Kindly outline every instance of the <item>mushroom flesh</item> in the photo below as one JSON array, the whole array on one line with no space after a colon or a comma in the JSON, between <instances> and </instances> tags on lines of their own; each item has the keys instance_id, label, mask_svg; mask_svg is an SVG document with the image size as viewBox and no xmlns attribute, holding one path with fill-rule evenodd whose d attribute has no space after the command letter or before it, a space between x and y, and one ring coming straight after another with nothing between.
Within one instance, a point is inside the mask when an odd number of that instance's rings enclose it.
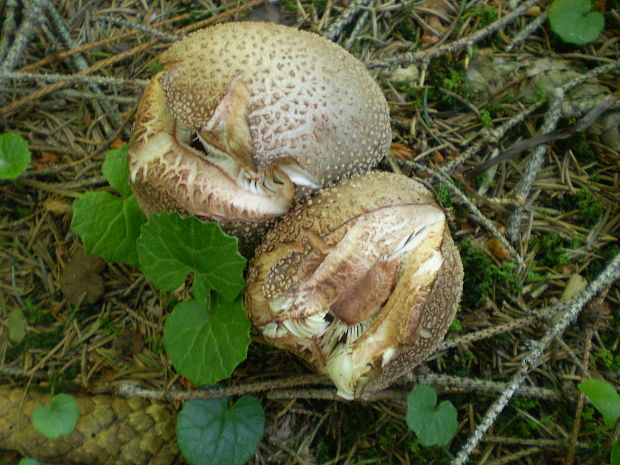
<instances>
[{"instance_id":1,"label":"mushroom flesh","mask_svg":"<svg viewBox=\"0 0 620 465\"><path fill-rule=\"evenodd\" d=\"M320 192L291 211L267 234L250 265L246 295L246 307L253 322L267 342L292 351L304 358L319 371L328 374L337 386L339 395L346 398L359 398L386 387L405 372L422 362L443 338L455 314L462 287L463 273L459 254L451 238L444 214L426 188L420 183L405 176L381 172L371 172Z\"/></svg>"},{"instance_id":2,"label":"mushroom flesh","mask_svg":"<svg viewBox=\"0 0 620 465\"><path fill-rule=\"evenodd\" d=\"M280 25L256 22L239 22L218 25L197 32L174 44L158 58L164 69L151 80L140 102L129 147L130 182L140 204L147 213L175 210L231 225L233 229L247 229L286 213L296 200L310 191L370 169L386 154L391 140L388 108L383 94L362 63L336 44L315 34Z\"/></svg>"}]
</instances>

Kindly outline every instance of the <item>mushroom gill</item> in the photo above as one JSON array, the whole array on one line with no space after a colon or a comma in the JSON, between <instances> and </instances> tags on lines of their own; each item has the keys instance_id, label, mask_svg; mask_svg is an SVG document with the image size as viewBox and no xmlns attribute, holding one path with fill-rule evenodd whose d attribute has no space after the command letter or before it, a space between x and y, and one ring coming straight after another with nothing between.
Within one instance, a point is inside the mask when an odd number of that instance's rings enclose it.
<instances>
[{"instance_id":1,"label":"mushroom gill","mask_svg":"<svg viewBox=\"0 0 620 465\"><path fill-rule=\"evenodd\" d=\"M454 316L462 288L463 271L459 255L449 233L444 214L428 190L416 181L401 175L379 172L372 172L321 191L286 215L265 237L249 267L246 307L251 318L267 342L300 355L321 372L328 374L337 386L339 395L346 398L358 398L388 386L398 377L421 362L443 338Z\"/></svg>"},{"instance_id":2,"label":"mushroom gill","mask_svg":"<svg viewBox=\"0 0 620 465\"><path fill-rule=\"evenodd\" d=\"M339 46L315 34L280 25L255 22L239 22L218 25L197 32L174 44L158 58L164 69L152 79L140 102L129 148L130 181L140 204L147 213L174 209L242 228L283 215L304 193L370 169L386 154L391 140L388 107L381 90L360 62Z\"/></svg>"}]
</instances>

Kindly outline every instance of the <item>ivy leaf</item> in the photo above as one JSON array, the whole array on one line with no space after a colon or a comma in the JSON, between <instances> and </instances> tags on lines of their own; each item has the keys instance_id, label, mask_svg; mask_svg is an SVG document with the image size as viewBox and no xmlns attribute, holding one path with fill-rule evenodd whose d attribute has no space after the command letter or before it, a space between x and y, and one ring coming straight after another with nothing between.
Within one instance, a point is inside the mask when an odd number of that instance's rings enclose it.
<instances>
[{"instance_id":1,"label":"ivy leaf","mask_svg":"<svg viewBox=\"0 0 620 465\"><path fill-rule=\"evenodd\" d=\"M418 385L409 395L407 399L407 409L406 420L409 428L413 430L424 447L435 446L446 446L457 430L457 411L451 402L445 400L436 407L437 395L435 391L432 387L424 385Z\"/></svg>"},{"instance_id":2,"label":"ivy leaf","mask_svg":"<svg viewBox=\"0 0 620 465\"><path fill-rule=\"evenodd\" d=\"M590 0L554 0L549 10L549 21L552 30L565 42L577 45L584 45L597 39L604 26L604 18L602 14L595 11L591 11L592 5Z\"/></svg>"},{"instance_id":3,"label":"ivy leaf","mask_svg":"<svg viewBox=\"0 0 620 465\"><path fill-rule=\"evenodd\" d=\"M215 293L208 308L206 300L189 300L176 305L164 324L164 347L176 370L196 384L213 384L230 376L235 367L245 359L251 339L249 335L250 322L244 310L241 298L231 302L227 302Z\"/></svg>"},{"instance_id":4,"label":"ivy leaf","mask_svg":"<svg viewBox=\"0 0 620 465\"><path fill-rule=\"evenodd\" d=\"M14 133L5 133L0 135L0 179L14 179L27 168L31 160L31 153L28 147L28 143L20 134Z\"/></svg>"},{"instance_id":5,"label":"ivy leaf","mask_svg":"<svg viewBox=\"0 0 620 465\"><path fill-rule=\"evenodd\" d=\"M195 271L195 280L200 282L203 295L210 289L220 294L228 301L234 300L244 288L243 270L246 262L237 249L237 239L224 233L219 224L213 222L205 223L194 217L182 217L178 212L166 212L151 215L148 223L143 226L137 245L141 269L155 287L169 291L176 289L183 283L191 271Z\"/></svg>"},{"instance_id":6,"label":"ivy leaf","mask_svg":"<svg viewBox=\"0 0 620 465\"><path fill-rule=\"evenodd\" d=\"M103 174L110 184L120 195L119 197L106 192L87 192L73 204L73 216L70 229L81 238L87 251L90 255L99 256L110 262L123 262L137 266L138 260L136 249L136 241L139 235L141 226L146 220L128 184L127 145L119 149L107 151L102 168Z\"/></svg>"},{"instance_id":7,"label":"ivy leaf","mask_svg":"<svg viewBox=\"0 0 620 465\"><path fill-rule=\"evenodd\" d=\"M49 438L55 439L62 435L71 433L75 427L80 411L76 401L72 396L64 394L58 394L51 400L51 407L40 405L35 408L32 414L32 420L34 429Z\"/></svg>"},{"instance_id":8,"label":"ivy leaf","mask_svg":"<svg viewBox=\"0 0 620 465\"><path fill-rule=\"evenodd\" d=\"M578 388L585 394L598 410L602 413L605 425L609 428L613 428L620 414L620 396L614 387L607 382L596 379L590 379L578 384Z\"/></svg>"},{"instance_id":9,"label":"ivy leaf","mask_svg":"<svg viewBox=\"0 0 620 465\"><path fill-rule=\"evenodd\" d=\"M30 458L23 458L19 461L18 465L40 465L40 463L37 459L28 457Z\"/></svg>"},{"instance_id":10,"label":"ivy leaf","mask_svg":"<svg viewBox=\"0 0 620 465\"><path fill-rule=\"evenodd\" d=\"M138 266L138 258L136 250L136 241L139 235L141 226L146 220L133 195L125 198L120 198L106 192L88 192L75 202L72 207L74 212L71 224L71 230L81 238L87 251L90 255L99 256L110 262L123 262Z\"/></svg>"},{"instance_id":11,"label":"ivy leaf","mask_svg":"<svg viewBox=\"0 0 620 465\"><path fill-rule=\"evenodd\" d=\"M246 395L239 399L232 407L227 408L227 398L187 400L177 418L176 430L178 445L186 461L191 465L241 465L247 462L253 455L263 435L265 419L264 412L259 400L252 396Z\"/></svg>"},{"instance_id":12,"label":"ivy leaf","mask_svg":"<svg viewBox=\"0 0 620 465\"><path fill-rule=\"evenodd\" d=\"M616 440L612 447L611 456L611 465L620 465L620 439L616 439Z\"/></svg>"},{"instance_id":13,"label":"ivy leaf","mask_svg":"<svg viewBox=\"0 0 620 465\"><path fill-rule=\"evenodd\" d=\"M128 146L124 145L118 149L107 151L104 162L102 166L102 171L103 175L111 186L120 193L122 197L128 197L132 194L128 180L128 165L127 158Z\"/></svg>"}]
</instances>

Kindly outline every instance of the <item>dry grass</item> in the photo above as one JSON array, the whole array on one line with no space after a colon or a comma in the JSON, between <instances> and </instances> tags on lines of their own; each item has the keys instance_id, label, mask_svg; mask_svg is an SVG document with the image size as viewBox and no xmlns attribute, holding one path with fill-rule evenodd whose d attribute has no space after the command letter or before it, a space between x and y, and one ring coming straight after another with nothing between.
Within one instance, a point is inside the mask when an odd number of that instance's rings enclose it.
<instances>
[{"instance_id":1,"label":"dry grass","mask_svg":"<svg viewBox=\"0 0 620 465\"><path fill-rule=\"evenodd\" d=\"M163 321L170 308L136 269L122 264L108 264L103 272L105 295L96 305L75 307L59 291L60 276L81 242L70 232L71 204L81 192L106 188L100 169L106 149L126 143L140 90L154 72L149 64L167 45L167 40L212 23L268 14L283 22L332 36L370 66L390 103L394 134L393 157L381 167L423 177L446 203L455 237L461 241L468 277L459 323L450 338L476 333L435 354L418 372L458 408L459 430L448 450L455 456L468 439L505 386L496 385L523 377L527 386L542 388L510 402L475 449L470 464L584 463L606 447L609 438L599 417L577 392L576 383L588 377L603 378L617 386L620 382L620 290L617 284L603 287L565 332L545 310L562 299L570 277L578 274L592 282L618 252L620 229L620 154L599 137L583 131L540 148L524 151L493 167L483 182L469 174L494 151L573 124L584 114L579 98L592 104L605 92L618 95L618 12L607 6L607 29L596 42L579 48L562 44L546 24L527 30L544 12L547 2L430 0L404 3L395 1L359 2L350 20L343 13L348 2L291 0L269 10L263 2L157 1L79 2L63 0L55 2L56 16L51 10L30 13L19 6L15 16L16 26L32 23L32 33L10 69L0 69L0 131L16 131L28 139L33 155L32 167L16 182L0 182L0 384L53 383L56 390L97 394L110 391L127 379L151 389L183 389L189 385L175 374L161 348ZM405 426L405 398L413 380L408 380L371 402L341 403L327 386L259 391L268 416L267 433L256 454L256 464L447 464L452 460L446 451L421 449ZM536 85L511 72L488 93L475 93L462 82L466 69L479 63L471 56L472 45L478 55L486 48L490 60L517 61L526 69L539 57L568 64L576 73L567 78L566 92L525 96L521 89ZM247 358L227 384L233 386L305 374L307 369L292 356L254 343ZM7 314L14 306L24 308L29 320L26 342L16 346L7 339ZM523 370L524 363L555 324L557 338L548 338L541 357ZM579 97L579 78L592 71L595 93ZM502 19L517 4L532 6L495 29L493 11ZM397 64L403 64L407 79L394 74ZM61 75L68 79L52 82L46 75ZM13 2L0 0L5 15ZM504 274L483 275L488 269L504 270ZM31 0L30 4L52 6L52 2ZM481 281L487 286L482 296L476 294ZM18 456L6 452L6 464ZM492 61L495 72L503 69Z\"/></svg>"}]
</instances>

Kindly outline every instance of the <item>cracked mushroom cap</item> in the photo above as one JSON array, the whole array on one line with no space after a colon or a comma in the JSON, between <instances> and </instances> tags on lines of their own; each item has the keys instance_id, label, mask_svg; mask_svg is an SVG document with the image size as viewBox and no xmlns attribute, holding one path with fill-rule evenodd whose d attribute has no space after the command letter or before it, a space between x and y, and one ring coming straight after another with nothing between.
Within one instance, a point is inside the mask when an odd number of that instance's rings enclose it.
<instances>
[{"instance_id":1,"label":"cracked mushroom cap","mask_svg":"<svg viewBox=\"0 0 620 465\"><path fill-rule=\"evenodd\" d=\"M130 179L138 200L147 213L173 209L229 224L253 225L284 214L301 194L370 169L386 154L391 140L388 107L383 94L362 63L336 44L315 34L280 25L258 22L239 22L218 25L197 32L174 44L158 58L165 69L152 79L140 102L129 148Z\"/></svg>"},{"instance_id":2,"label":"cracked mushroom cap","mask_svg":"<svg viewBox=\"0 0 620 465\"><path fill-rule=\"evenodd\" d=\"M321 372L328 374L337 386L339 395L349 399L358 398L389 386L394 380L423 361L443 338L455 314L462 288L463 272L460 257L450 235L444 214L426 188L418 182L405 176L382 172L372 172L321 191L286 215L265 237L249 267L246 308L254 324L267 342L300 355Z\"/></svg>"}]
</instances>

